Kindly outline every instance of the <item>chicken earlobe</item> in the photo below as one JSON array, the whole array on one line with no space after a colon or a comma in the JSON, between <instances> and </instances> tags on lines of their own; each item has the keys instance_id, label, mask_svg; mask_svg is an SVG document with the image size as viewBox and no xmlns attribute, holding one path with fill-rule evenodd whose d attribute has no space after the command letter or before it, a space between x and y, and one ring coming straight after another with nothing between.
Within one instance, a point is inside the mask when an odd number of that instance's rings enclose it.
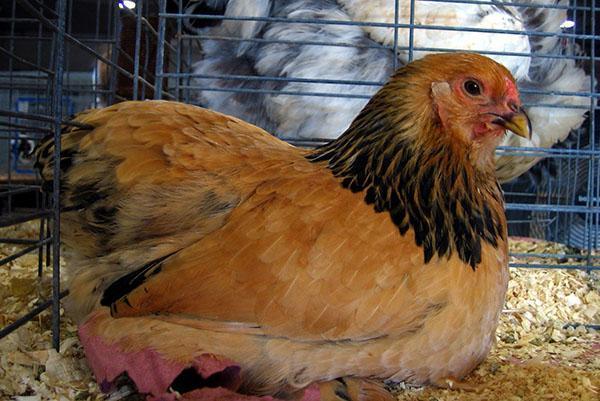
<instances>
[{"instance_id":1,"label":"chicken earlobe","mask_svg":"<svg viewBox=\"0 0 600 401\"><path fill-rule=\"evenodd\" d=\"M432 92L434 96L446 96L450 94L451 90L450 85L446 82L433 82L431 86Z\"/></svg>"}]
</instances>

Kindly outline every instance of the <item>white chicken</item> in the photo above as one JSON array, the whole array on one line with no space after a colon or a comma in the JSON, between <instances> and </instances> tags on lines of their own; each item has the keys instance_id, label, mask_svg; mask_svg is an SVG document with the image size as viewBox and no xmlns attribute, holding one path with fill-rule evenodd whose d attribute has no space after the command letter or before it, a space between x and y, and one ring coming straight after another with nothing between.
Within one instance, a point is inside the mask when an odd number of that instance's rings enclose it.
<instances>
[{"instance_id":1,"label":"white chicken","mask_svg":"<svg viewBox=\"0 0 600 401\"><path fill-rule=\"evenodd\" d=\"M414 29L412 43L414 48L421 49L414 52L413 58L420 58L434 51L425 49L433 48L447 50L467 50L475 52L499 52L491 57L506 66L516 78L526 78L531 59L527 56L504 55L503 52L528 54L531 50L528 36L523 34L501 33L495 31L524 32L524 27L516 9L509 7L501 7L497 2L486 4L472 4L432 1L414 1L414 25L419 27ZM395 0L377 0L369 2L369 7L365 7L365 2L360 0L338 0L353 21L384 23L390 25L395 23ZM395 29L391 27L364 26L363 28L372 39L387 46L394 46ZM409 62L410 30L407 26L397 29L398 59L404 63ZM411 22L411 0L398 1L398 24L407 25ZM460 28L457 30L429 29L434 26L441 27ZM463 31L462 28L473 29L472 31ZM482 32L482 30L492 30L492 32Z\"/></svg>"},{"instance_id":2,"label":"white chicken","mask_svg":"<svg viewBox=\"0 0 600 401\"><path fill-rule=\"evenodd\" d=\"M287 139L333 139L340 135L392 71L409 60L409 44L413 44L413 58L419 58L429 53L447 50L464 50L484 53L509 68L517 80L532 123L533 135L530 141L508 134L501 145L549 148L582 124L590 104L589 97L572 94L590 92L592 80L573 58L560 57L578 55L577 44L558 35L567 16L568 0L525 0L519 3L529 6L517 7L504 5L502 1L472 4L432 1L414 1L413 38L405 24L410 23L411 0L399 0L397 22L395 18L395 0L362 1L358 0L259 0L251 2L239 0L214 0L190 3L189 13L200 4L223 8L225 17L253 17L259 20L226 20L219 25L201 29L202 34L230 39L202 39L202 51L194 65L195 101L204 106L239 117ZM539 157L498 155L497 171L500 182L507 182L525 172L538 161ZM251 80L229 79L226 75L250 76ZM268 16L275 20L260 20Z\"/></svg>"}]
</instances>

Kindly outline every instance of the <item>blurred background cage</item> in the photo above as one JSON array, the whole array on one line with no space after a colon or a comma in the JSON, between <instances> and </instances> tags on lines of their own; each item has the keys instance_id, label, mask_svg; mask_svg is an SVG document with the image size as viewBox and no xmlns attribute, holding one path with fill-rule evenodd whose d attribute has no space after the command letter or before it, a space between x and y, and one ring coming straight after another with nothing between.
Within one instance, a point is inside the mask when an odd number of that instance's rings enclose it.
<instances>
[{"instance_id":1,"label":"blurred background cage","mask_svg":"<svg viewBox=\"0 0 600 401\"><path fill-rule=\"evenodd\" d=\"M0 338L51 306L54 347L59 345L60 300L69 290L60 288L60 226L59 182L54 183L53 196L43 197L31 152L41 137L58 134L73 113L126 100L157 99L177 100L237 114L300 146L317 146L332 138L325 135L304 135L309 124L288 127L301 110L325 125L331 120L341 131L348 122L332 120L340 109L348 113L364 104L395 68L428 52L474 50L512 63L525 77L521 88L526 106L539 108L536 115L560 118L562 110L577 109L579 118L555 146L501 146L497 153L511 162L542 160L504 184L510 234L568 244L568 253L517 254L526 263L513 263L511 267L573 268L590 271L600 269L600 125L598 109L599 51L599 10L594 0L495 0L388 0L368 2L321 0L266 1L212 0L3 0L0 4L0 223L4 253L0 258L0 269L10 269L10 263L27 254L38 252L38 277L49 286L48 295L16 318L4 319ZM526 47L473 49L468 43L486 47L485 38L519 37ZM577 68L580 89L563 91L551 85ZM14 237L6 228L27 222L35 226L36 240ZM536 76L563 62L562 69L540 79L547 85L531 85ZM449 46L438 35L447 36L455 42ZM425 15L418 10L426 6L434 10ZM363 7L369 3L382 17ZM481 22L487 18L497 19L487 25ZM542 105L531 101L543 98ZM560 102L561 97L576 100ZM550 263L533 262L542 258ZM558 263L567 259L577 263Z\"/></svg>"}]
</instances>

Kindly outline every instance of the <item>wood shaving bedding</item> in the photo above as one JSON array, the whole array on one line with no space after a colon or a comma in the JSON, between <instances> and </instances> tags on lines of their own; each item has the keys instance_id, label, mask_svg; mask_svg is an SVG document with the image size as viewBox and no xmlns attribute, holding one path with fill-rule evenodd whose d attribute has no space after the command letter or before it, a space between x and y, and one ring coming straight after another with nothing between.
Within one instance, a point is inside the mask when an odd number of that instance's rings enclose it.
<instances>
[{"instance_id":1,"label":"wood shaving bedding","mask_svg":"<svg viewBox=\"0 0 600 401\"><path fill-rule=\"evenodd\" d=\"M506 303L497 334L497 343L490 355L464 382L480 388L478 392L408 387L397 383L391 387L400 401L501 400L505 401L546 400L598 400L600 388L600 336L596 331L582 327L564 327L566 323L597 324L600 320L600 280L597 272L588 273L577 270L545 269L512 269ZM0 341L0 399L23 401L49 401L144 400L126 384L110 395L101 393L86 364L84 354L77 338L77 327L66 318L62 319L61 327L62 331L60 353L51 348L51 320L49 311L45 311L35 319ZM37 276L38 253L32 253L0 267L0 326L4 326L21 316L41 300L48 299L50 292L49 271L40 280ZM521 253L539 253L568 254L574 252L559 244L525 239L511 241L511 251ZM38 226L34 222L0 230L0 237L36 239ZM511 262L556 263L577 264L577 260L562 259L512 258ZM7 256L22 248L20 245L0 244L0 257Z\"/></svg>"}]
</instances>

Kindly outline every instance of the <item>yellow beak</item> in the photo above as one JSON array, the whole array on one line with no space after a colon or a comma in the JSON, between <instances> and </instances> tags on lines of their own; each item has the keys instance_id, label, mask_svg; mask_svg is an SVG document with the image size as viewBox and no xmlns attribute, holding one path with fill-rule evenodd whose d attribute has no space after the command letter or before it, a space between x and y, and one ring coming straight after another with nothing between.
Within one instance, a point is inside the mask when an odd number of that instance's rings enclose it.
<instances>
[{"instance_id":1,"label":"yellow beak","mask_svg":"<svg viewBox=\"0 0 600 401\"><path fill-rule=\"evenodd\" d=\"M520 108L515 112L501 116L497 115L498 118L493 121L495 124L500 125L517 135L529 140L531 139L531 123L529 118L524 109Z\"/></svg>"}]
</instances>

